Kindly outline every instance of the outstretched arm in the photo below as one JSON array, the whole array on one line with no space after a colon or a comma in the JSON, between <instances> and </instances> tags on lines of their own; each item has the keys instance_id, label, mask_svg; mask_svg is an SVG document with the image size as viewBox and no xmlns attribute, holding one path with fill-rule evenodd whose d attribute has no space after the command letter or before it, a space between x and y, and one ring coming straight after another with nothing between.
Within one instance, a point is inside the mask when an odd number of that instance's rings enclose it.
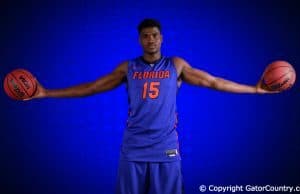
<instances>
[{"instance_id":1,"label":"outstretched arm","mask_svg":"<svg viewBox=\"0 0 300 194\"><path fill-rule=\"evenodd\" d=\"M193 68L184 60L178 57L176 57L173 59L177 69L178 73L180 73L180 76L182 80L190 84L200 86L211 88L222 91L237 93L269 93L271 92L265 89L264 89L260 80L256 86L252 86L241 84L231 81L218 77L216 77L204 71L194 68Z\"/></svg>"},{"instance_id":2,"label":"outstretched arm","mask_svg":"<svg viewBox=\"0 0 300 194\"><path fill-rule=\"evenodd\" d=\"M57 89L51 90L45 89L42 85L38 83L38 86L36 94L32 98L56 97L82 97L87 96L106 91L111 90L117 87L118 86L125 80L127 72L127 62L124 62L119 65L114 71L92 82L85 83L75 86L67 88L61 89Z\"/></svg>"}]
</instances>

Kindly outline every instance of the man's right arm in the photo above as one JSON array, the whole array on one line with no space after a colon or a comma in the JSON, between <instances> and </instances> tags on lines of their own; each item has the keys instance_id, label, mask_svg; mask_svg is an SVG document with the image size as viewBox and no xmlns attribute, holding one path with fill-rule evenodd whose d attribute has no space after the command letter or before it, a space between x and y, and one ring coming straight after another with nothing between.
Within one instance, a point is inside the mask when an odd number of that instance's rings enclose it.
<instances>
[{"instance_id":1,"label":"man's right arm","mask_svg":"<svg viewBox=\"0 0 300 194\"><path fill-rule=\"evenodd\" d=\"M82 97L91 95L114 89L115 88L122 84L126 77L127 73L128 66L128 62L123 62L112 72L92 82L85 83L71 87L62 89L53 89L49 90L44 88L38 82L38 86L36 94L31 98L36 98L55 97L59 98L60 97Z\"/></svg>"}]
</instances>

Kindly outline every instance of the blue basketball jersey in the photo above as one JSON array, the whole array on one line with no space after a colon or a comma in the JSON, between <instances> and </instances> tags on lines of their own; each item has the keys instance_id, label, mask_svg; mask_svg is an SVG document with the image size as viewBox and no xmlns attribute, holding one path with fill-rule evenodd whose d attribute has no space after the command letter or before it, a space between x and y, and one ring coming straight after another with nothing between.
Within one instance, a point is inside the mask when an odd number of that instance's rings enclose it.
<instances>
[{"instance_id":1,"label":"blue basketball jersey","mask_svg":"<svg viewBox=\"0 0 300 194\"><path fill-rule=\"evenodd\" d=\"M129 110L127 124L124 134L121 152L121 159L132 161L141 161L158 162L179 160L180 158L178 146L178 138L176 130L177 118L176 106L177 82L177 74L175 66L171 57L163 57L154 64L149 64L140 57L128 62L127 85L127 90L129 99Z\"/></svg>"}]
</instances>

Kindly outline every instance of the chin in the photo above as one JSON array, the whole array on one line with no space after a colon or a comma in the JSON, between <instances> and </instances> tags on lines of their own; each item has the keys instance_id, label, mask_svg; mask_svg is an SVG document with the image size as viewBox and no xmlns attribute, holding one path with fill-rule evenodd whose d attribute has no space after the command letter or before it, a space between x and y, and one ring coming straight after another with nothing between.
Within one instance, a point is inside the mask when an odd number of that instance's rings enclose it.
<instances>
[{"instance_id":1,"label":"chin","mask_svg":"<svg viewBox=\"0 0 300 194\"><path fill-rule=\"evenodd\" d=\"M148 50L145 52L151 55L153 55L159 52L158 50Z\"/></svg>"}]
</instances>

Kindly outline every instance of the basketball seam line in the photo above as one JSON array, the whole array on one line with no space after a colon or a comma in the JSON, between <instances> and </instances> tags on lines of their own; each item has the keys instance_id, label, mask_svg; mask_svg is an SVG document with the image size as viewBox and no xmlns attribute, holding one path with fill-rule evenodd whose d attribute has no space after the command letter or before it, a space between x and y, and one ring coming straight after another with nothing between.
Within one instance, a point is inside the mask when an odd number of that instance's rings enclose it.
<instances>
[{"instance_id":1,"label":"basketball seam line","mask_svg":"<svg viewBox=\"0 0 300 194\"><path fill-rule=\"evenodd\" d=\"M28 79L30 79L30 80L32 84L35 83L35 80L31 79L31 77L34 77L31 73L23 70L24 69L19 69L19 71L20 71L27 75ZM35 88L34 86L33 93L33 95L31 96L28 97L32 97L35 93L37 89L37 84L34 84Z\"/></svg>"},{"instance_id":2,"label":"basketball seam line","mask_svg":"<svg viewBox=\"0 0 300 194\"><path fill-rule=\"evenodd\" d=\"M22 88L29 98L30 96L26 90L26 89L24 89L24 87L23 87L21 82L19 82L19 81L13 73L10 74L15 78L15 80L20 84L20 87L22 87ZM21 84L20 83L21 83Z\"/></svg>"},{"instance_id":3,"label":"basketball seam line","mask_svg":"<svg viewBox=\"0 0 300 194\"><path fill-rule=\"evenodd\" d=\"M284 66L285 65L281 66L274 67L271 69L270 69L263 74L265 74L269 73L269 72L281 67L289 67L289 68L291 67L286 65Z\"/></svg>"},{"instance_id":4,"label":"basketball seam line","mask_svg":"<svg viewBox=\"0 0 300 194\"><path fill-rule=\"evenodd\" d=\"M15 95L13 91L14 90L11 90L9 83L9 78L7 78L6 82L7 80L7 83L8 89L15 100L16 99L20 99L18 97L14 97Z\"/></svg>"},{"instance_id":5,"label":"basketball seam line","mask_svg":"<svg viewBox=\"0 0 300 194\"><path fill-rule=\"evenodd\" d=\"M271 85L275 82L279 80L283 77L287 75L287 74L291 72L289 70L288 72L284 74L277 79L272 81L272 82L267 84L267 85Z\"/></svg>"}]
</instances>

